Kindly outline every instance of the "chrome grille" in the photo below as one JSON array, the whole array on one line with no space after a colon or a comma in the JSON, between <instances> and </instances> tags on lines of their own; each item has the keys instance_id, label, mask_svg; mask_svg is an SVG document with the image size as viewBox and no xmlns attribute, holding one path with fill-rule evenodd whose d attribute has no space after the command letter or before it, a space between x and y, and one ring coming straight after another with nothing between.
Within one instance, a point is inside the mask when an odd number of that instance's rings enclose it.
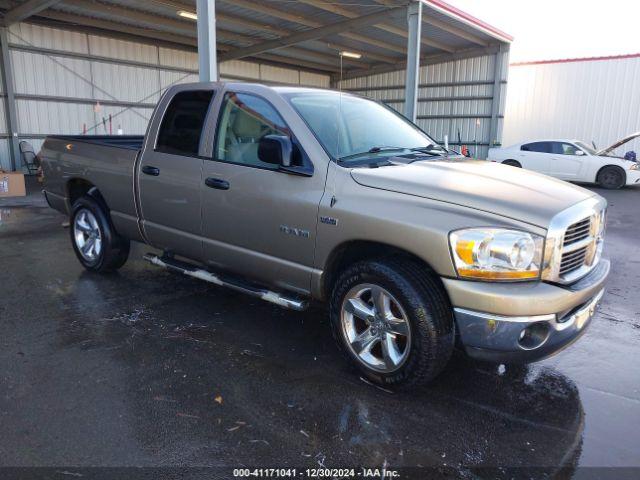
<instances>
[{"instance_id":1,"label":"chrome grille","mask_svg":"<svg viewBox=\"0 0 640 480\"><path fill-rule=\"evenodd\" d=\"M573 271L577 270L583 266L587 257L588 250L588 246L586 246L576 250L568 252L562 254L560 269L560 275L565 275Z\"/></svg>"},{"instance_id":2,"label":"chrome grille","mask_svg":"<svg viewBox=\"0 0 640 480\"><path fill-rule=\"evenodd\" d=\"M568 227L564 235L563 246L567 246L580 241L586 238L590 235L591 221L590 217L573 224Z\"/></svg>"},{"instance_id":3,"label":"chrome grille","mask_svg":"<svg viewBox=\"0 0 640 480\"><path fill-rule=\"evenodd\" d=\"M599 197L592 197L562 211L551 220L548 230L546 239L542 279L563 284L570 284L585 276L598 264L602 252L604 229L604 214L606 207L606 201Z\"/></svg>"}]
</instances>

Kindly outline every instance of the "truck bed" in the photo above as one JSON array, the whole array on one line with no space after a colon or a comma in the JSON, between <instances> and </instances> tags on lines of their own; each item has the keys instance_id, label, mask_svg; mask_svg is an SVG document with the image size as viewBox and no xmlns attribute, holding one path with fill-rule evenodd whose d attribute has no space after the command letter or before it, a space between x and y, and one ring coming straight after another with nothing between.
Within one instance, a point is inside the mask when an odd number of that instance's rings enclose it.
<instances>
[{"instance_id":1,"label":"truck bed","mask_svg":"<svg viewBox=\"0 0 640 480\"><path fill-rule=\"evenodd\" d=\"M53 138L63 140L74 142L80 142L97 144L107 146L139 150L142 148L144 140L144 135L49 135L49 138Z\"/></svg>"},{"instance_id":2,"label":"truck bed","mask_svg":"<svg viewBox=\"0 0 640 480\"><path fill-rule=\"evenodd\" d=\"M97 136L79 135L73 136L53 135L46 138L39 155L42 165L45 182L45 194L50 205L63 213L68 213L74 200L74 192L83 185L95 186L104 198L108 200L111 218L117 230L135 240L139 234L137 222L137 212L134 187L134 179L136 162L144 140L144 136Z\"/></svg>"}]
</instances>

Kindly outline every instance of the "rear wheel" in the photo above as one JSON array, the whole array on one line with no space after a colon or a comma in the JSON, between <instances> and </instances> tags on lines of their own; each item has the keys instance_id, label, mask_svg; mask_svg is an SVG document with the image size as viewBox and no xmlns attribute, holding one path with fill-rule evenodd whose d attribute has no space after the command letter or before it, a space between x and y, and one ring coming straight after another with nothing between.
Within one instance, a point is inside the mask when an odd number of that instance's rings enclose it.
<instances>
[{"instance_id":1,"label":"rear wheel","mask_svg":"<svg viewBox=\"0 0 640 480\"><path fill-rule=\"evenodd\" d=\"M505 160L502 164L511 166L519 168L522 168L522 166L518 161L509 159L511 160Z\"/></svg>"},{"instance_id":2,"label":"rear wheel","mask_svg":"<svg viewBox=\"0 0 640 480\"><path fill-rule=\"evenodd\" d=\"M439 283L425 271L423 266L402 258L391 258L382 260L360 262L348 268L339 276L332 293L330 311L332 330L339 347L358 369L370 380L383 386L424 384L436 377L448 362L454 346L454 322L448 297Z\"/></svg>"},{"instance_id":3,"label":"rear wheel","mask_svg":"<svg viewBox=\"0 0 640 480\"><path fill-rule=\"evenodd\" d=\"M624 170L617 166L606 166L600 170L597 176L597 183L602 187L608 189L618 189L623 187L626 182L626 178Z\"/></svg>"},{"instance_id":4,"label":"rear wheel","mask_svg":"<svg viewBox=\"0 0 640 480\"><path fill-rule=\"evenodd\" d=\"M71 242L77 257L82 265L90 271L103 272L108 272L116 270L124 265L128 257L130 248L130 242L116 233L106 212L97 201L87 194L75 202L72 209L70 227Z\"/></svg>"}]
</instances>

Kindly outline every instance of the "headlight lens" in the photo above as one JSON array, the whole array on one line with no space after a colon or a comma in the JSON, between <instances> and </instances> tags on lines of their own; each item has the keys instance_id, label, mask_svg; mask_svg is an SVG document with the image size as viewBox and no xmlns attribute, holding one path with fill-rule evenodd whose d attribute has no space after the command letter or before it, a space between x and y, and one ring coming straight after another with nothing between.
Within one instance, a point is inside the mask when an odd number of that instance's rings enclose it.
<instances>
[{"instance_id":1,"label":"headlight lens","mask_svg":"<svg viewBox=\"0 0 640 480\"><path fill-rule=\"evenodd\" d=\"M450 245L457 273L461 277L485 280L506 281L529 280L539 278L540 274L544 241L541 236L521 231L497 228L472 228L450 232Z\"/></svg>"}]
</instances>

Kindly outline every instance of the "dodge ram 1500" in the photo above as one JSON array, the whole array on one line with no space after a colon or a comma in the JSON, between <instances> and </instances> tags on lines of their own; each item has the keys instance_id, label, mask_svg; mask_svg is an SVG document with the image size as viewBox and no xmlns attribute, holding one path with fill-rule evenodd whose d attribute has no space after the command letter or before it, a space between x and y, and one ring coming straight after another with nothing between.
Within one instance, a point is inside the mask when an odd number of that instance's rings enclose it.
<instances>
[{"instance_id":1,"label":"dodge ram 1500","mask_svg":"<svg viewBox=\"0 0 640 480\"><path fill-rule=\"evenodd\" d=\"M423 383L433 379L447 363L457 342L471 357L498 362L528 362L543 358L570 344L584 332L602 295L610 264L602 255L606 201L588 190L543 175L493 163L468 159L440 146L423 131L383 104L356 95L326 90L233 83L197 83L170 87L154 111L145 136L49 136L40 152L49 206L69 215L71 243L80 262L90 271L105 272L120 268L129 256L130 241L145 242L163 253L144 255L149 262L222 286L233 288L288 308L303 310L310 299L328 302L331 327L340 348L369 379L383 385Z\"/></svg>"}]
</instances>

